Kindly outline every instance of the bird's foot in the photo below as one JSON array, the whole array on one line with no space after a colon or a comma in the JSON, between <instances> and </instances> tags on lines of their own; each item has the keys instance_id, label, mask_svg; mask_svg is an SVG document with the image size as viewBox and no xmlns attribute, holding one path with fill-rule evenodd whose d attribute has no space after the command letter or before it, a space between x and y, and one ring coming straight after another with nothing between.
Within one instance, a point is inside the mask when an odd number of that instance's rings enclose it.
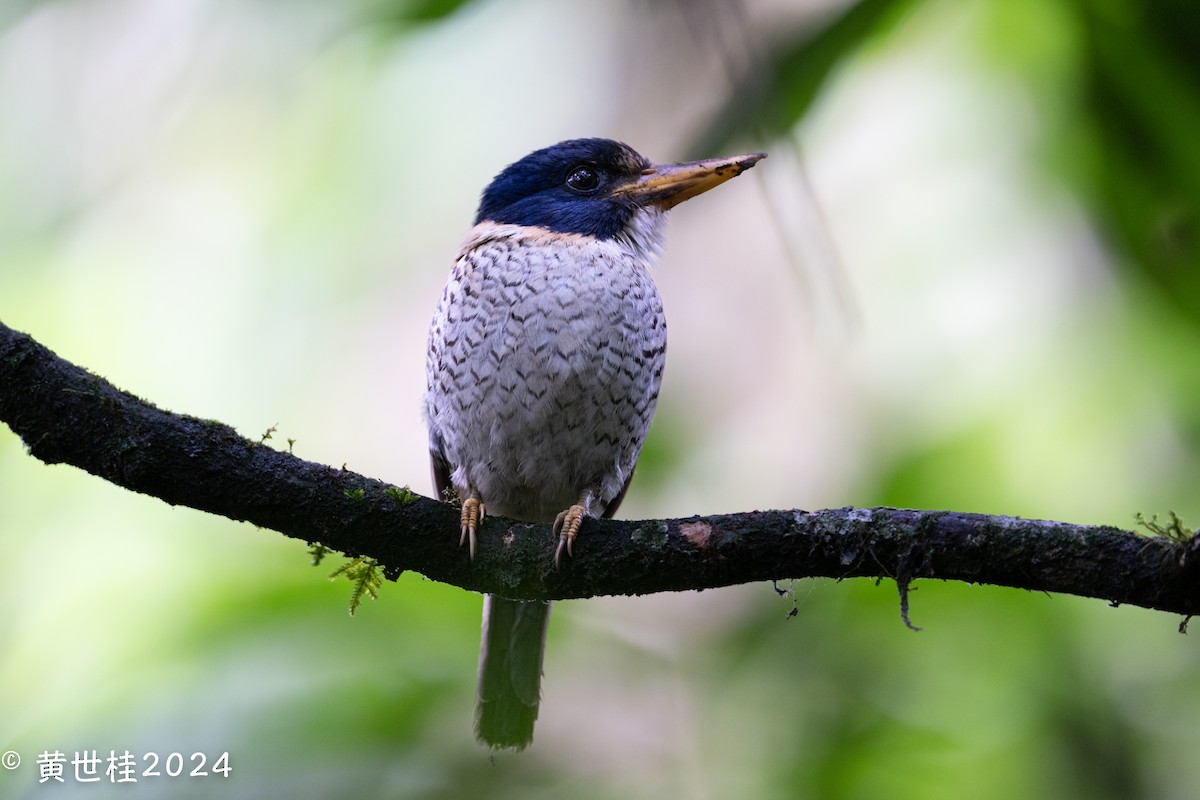
<instances>
[{"instance_id":1,"label":"bird's foot","mask_svg":"<svg viewBox=\"0 0 1200 800\"><path fill-rule=\"evenodd\" d=\"M559 540L555 555L555 562L556 570L560 565L561 557L564 549L569 557L573 557L572 547L583 521L588 513L583 505L577 504L558 514L552 530Z\"/></svg>"},{"instance_id":2,"label":"bird's foot","mask_svg":"<svg viewBox=\"0 0 1200 800\"><path fill-rule=\"evenodd\" d=\"M469 552L471 560L475 558L477 540L476 533L478 525L486 518L486 506L477 498L471 497L462 502L460 546L469 541Z\"/></svg>"}]
</instances>

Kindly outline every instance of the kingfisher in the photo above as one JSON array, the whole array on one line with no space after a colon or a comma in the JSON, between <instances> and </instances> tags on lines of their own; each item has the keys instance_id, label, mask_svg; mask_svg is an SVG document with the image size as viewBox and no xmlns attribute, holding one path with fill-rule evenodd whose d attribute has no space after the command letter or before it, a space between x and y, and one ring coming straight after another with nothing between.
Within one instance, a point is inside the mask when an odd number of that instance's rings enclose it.
<instances>
[{"instance_id":1,"label":"kingfisher","mask_svg":"<svg viewBox=\"0 0 1200 800\"><path fill-rule=\"evenodd\" d=\"M575 552L575 542L586 519L613 516L628 489L656 404L665 363L666 326L662 303L649 269L664 246L666 213L675 206L740 174L766 156L760 153L657 166L624 143L602 138L568 140L534 152L503 169L484 190L471 230L458 253L431 323L427 350L425 410L434 485L439 497L461 500L459 542L474 559L478 527L487 513L533 523L553 523L556 568ZM475 717L475 738L491 748L523 749L531 742L539 705L543 655L550 605L543 601L516 601L487 594L484 605Z\"/></svg>"}]
</instances>

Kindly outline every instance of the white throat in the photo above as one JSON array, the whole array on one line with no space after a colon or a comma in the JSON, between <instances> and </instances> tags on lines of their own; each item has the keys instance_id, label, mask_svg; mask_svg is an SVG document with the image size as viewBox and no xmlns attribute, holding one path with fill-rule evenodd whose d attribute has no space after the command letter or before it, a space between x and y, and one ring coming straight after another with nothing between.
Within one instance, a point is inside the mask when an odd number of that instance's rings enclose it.
<instances>
[{"instance_id":1,"label":"white throat","mask_svg":"<svg viewBox=\"0 0 1200 800\"><path fill-rule=\"evenodd\" d=\"M666 212L654 207L640 207L634 214L623 230L613 238L619 245L647 263L652 263L661 253L665 244L666 224Z\"/></svg>"}]
</instances>

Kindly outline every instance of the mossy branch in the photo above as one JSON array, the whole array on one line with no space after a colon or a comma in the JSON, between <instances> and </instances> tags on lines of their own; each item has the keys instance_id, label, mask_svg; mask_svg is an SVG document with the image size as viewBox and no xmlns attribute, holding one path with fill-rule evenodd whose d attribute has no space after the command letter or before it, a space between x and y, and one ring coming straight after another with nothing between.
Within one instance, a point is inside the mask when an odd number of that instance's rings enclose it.
<instances>
[{"instance_id":1,"label":"mossy branch","mask_svg":"<svg viewBox=\"0 0 1200 800\"><path fill-rule=\"evenodd\" d=\"M710 588L739 583L810 577L895 579L903 596L912 580L935 578L1079 595L1189 615L1200 613L1200 547L1195 536L1146 537L1121 529L956 512L866 508L753 512L666 520L589 520L571 558L560 571L553 568L554 543L549 527L489 517L479 532L479 555L473 563L459 544L457 508L351 471L309 462L244 437L223 423L166 412L57 357L30 337L0 324L0 418L23 439L31 454L46 463L68 463L125 488L257 526L377 563L391 579L406 569L466 589L521 599L555 599Z\"/></svg>"}]
</instances>

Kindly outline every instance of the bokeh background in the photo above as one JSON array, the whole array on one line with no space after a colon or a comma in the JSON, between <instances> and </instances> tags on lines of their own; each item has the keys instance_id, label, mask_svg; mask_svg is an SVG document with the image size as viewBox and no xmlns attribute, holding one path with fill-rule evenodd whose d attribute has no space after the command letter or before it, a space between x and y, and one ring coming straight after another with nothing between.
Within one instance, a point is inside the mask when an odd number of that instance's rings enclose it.
<instances>
[{"instance_id":1,"label":"bokeh background","mask_svg":"<svg viewBox=\"0 0 1200 800\"><path fill-rule=\"evenodd\" d=\"M672 334L660 409L624 517L659 517L755 509L887 504L1134 526L1134 513L1200 515L1200 21L1193 0L746 0L742 1L364 0L343 3L193 0L6 0L0 7L0 318L71 360L168 409L221 420L308 458L429 491L421 407L425 326L482 188L501 167L535 148L582 134L621 138L659 161L764 149L772 156L745 177L674 211L668 249L657 271ZM1062 596L922 581L911 599L918 634L901 625L893 583L810 581L696 593L558 603L551 626L538 739L525 754L488 756L470 737L480 597L407 574L349 617L349 584L325 580L337 561L312 568L302 542L123 491L70 467L41 465L0 426L0 749L21 753L23 766L0 774L0 796L783 798L1195 798L1200 780L1200 649L1170 615ZM118 787L38 784L35 759L42 750L230 754L231 778L159 778Z\"/></svg>"}]
</instances>

